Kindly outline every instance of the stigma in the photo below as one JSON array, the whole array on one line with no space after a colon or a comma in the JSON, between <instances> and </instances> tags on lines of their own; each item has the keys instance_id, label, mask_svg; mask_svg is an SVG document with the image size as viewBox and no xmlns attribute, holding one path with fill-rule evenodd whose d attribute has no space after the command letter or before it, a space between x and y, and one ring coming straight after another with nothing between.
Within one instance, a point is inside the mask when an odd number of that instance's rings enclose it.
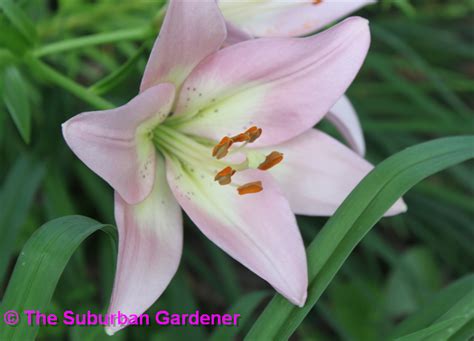
<instances>
[{"instance_id":1,"label":"stigma","mask_svg":"<svg viewBox=\"0 0 474 341\"><path fill-rule=\"evenodd\" d=\"M273 151L269 154L265 156L257 151L247 151L247 155L245 161L238 165L228 166L217 172L214 178L220 185L228 185L232 183L232 176L238 171L242 171L248 169L258 169L262 171L266 171L280 163L283 159L283 154L277 151ZM255 142L262 134L262 129L255 126L252 126L243 132L231 137L227 136L223 137L212 149L212 156L219 160L227 156L235 144L242 143L234 152L242 150L247 144ZM255 181L243 185L237 186L237 191L239 195L253 194L263 191L262 181ZM256 158L258 161L254 162ZM255 159L255 154L257 155Z\"/></svg>"}]
</instances>

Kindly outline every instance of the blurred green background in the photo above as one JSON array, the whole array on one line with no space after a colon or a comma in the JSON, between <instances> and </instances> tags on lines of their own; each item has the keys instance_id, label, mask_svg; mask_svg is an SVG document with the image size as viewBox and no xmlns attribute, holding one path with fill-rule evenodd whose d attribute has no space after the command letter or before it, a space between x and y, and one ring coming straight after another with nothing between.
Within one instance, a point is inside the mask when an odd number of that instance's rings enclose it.
<instances>
[{"instance_id":1,"label":"blurred green background","mask_svg":"<svg viewBox=\"0 0 474 341\"><path fill-rule=\"evenodd\" d=\"M20 26L0 12L0 295L2 296L17 257L26 241L36 229L48 220L70 214L81 214L106 223L113 223L112 191L103 181L84 166L67 147L61 135L60 124L80 111L93 110L94 94L103 96L118 105L126 102L137 93L140 79L162 16L163 1L22 0L14 2L26 13ZM447 170L418 185L405 196L409 212L400 216L383 219L366 237L351 256L316 306L297 331L295 340L384 340L404 318L431 302L438 291L474 270L474 199L474 180L471 162ZM439 137L474 133L474 1L392 0L382 1L357 12L370 20L372 43L366 62L348 94L359 114L367 142L367 159L375 164L406 147ZM259 291L262 304L255 307L245 306L256 316L272 294L271 288L212 244L186 218L185 223L185 249L179 272L152 311L162 308L174 312L225 312L245 294ZM114 254L106 237L99 234L86 241L66 268L48 311L60 314L66 309L102 311L108 304L114 272ZM113 338L125 340L205 339L212 330L201 327L160 327L127 328ZM41 328L38 339L100 340L106 336L101 328L59 327ZM311 241L327 218L297 217L305 241ZM322 122L320 127L335 135L329 126ZM88 35L85 40L73 40Z\"/></svg>"}]
</instances>

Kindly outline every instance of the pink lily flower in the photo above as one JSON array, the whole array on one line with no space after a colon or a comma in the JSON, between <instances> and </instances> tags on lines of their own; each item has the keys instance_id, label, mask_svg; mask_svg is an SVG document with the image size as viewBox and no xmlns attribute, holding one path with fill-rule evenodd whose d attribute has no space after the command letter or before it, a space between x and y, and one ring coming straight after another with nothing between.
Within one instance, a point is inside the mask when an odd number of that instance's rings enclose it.
<instances>
[{"instance_id":1,"label":"pink lily flower","mask_svg":"<svg viewBox=\"0 0 474 341\"><path fill-rule=\"evenodd\" d=\"M116 109L82 113L63 123L63 134L68 145L83 162L115 189L115 216L119 234L119 250L116 275L109 313L142 314L160 297L177 270L181 255L183 237L181 207L205 235L231 256L269 283L292 303L302 306L306 300L307 284L307 267L305 251L294 214L331 215L347 195L372 168L369 163L334 139L312 128L345 91L357 73L368 50L370 38L367 21L359 18L351 18L323 33L307 38L262 39L246 41L220 50L226 38L226 24L214 0L194 2L171 0L160 35L155 43L142 80L139 94L128 103ZM398 214L406 208L400 200L387 214ZM108 326L107 333L112 334L124 326Z\"/></svg>"},{"instance_id":2,"label":"pink lily flower","mask_svg":"<svg viewBox=\"0 0 474 341\"><path fill-rule=\"evenodd\" d=\"M342 18L366 5L377 2L373 0L295 0L291 1L283 0L219 0L219 5L223 14L227 21L228 36L225 45L229 45L256 37L294 37L307 35L321 29L337 20ZM365 141L360 123L356 112L349 100L346 96L342 96L329 111L325 117L336 127L352 149L362 156L365 156Z\"/></svg>"},{"instance_id":3,"label":"pink lily flower","mask_svg":"<svg viewBox=\"0 0 474 341\"><path fill-rule=\"evenodd\" d=\"M234 29L238 29L241 33L230 31L230 39L234 33L239 36L247 35L253 37L295 37L307 35L321 29L330 24L369 4L377 2L374 0L261 0L218 0L220 8L225 18Z\"/></svg>"}]
</instances>

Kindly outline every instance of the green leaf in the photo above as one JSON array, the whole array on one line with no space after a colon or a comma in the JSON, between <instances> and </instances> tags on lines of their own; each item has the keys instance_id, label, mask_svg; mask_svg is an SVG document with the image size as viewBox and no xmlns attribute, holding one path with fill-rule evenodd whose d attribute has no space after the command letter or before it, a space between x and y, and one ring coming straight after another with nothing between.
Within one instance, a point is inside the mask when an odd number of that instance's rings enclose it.
<instances>
[{"instance_id":1,"label":"green leaf","mask_svg":"<svg viewBox=\"0 0 474 341\"><path fill-rule=\"evenodd\" d=\"M445 101L451 105L453 109L459 112L469 112L468 108L458 97L455 92L450 89L440 78L427 62L414 50L400 38L397 35L390 32L377 25L371 24L371 30L372 34L383 42L390 46L407 58L415 67L423 72L430 81L430 82L437 91L445 100Z\"/></svg>"},{"instance_id":2,"label":"green leaf","mask_svg":"<svg viewBox=\"0 0 474 341\"><path fill-rule=\"evenodd\" d=\"M449 340L452 341L462 341L471 340L474 336L474 319L470 319L472 320L468 322L453 335L451 336Z\"/></svg>"},{"instance_id":3,"label":"green leaf","mask_svg":"<svg viewBox=\"0 0 474 341\"><path fill-rule=\"evenodd\" d=\"M474 286L474 275L469 275L453 283L449 286L438 293L431 299L420 309L402 322L392 331L390 339L394 339L405 335L409 335L428 328L433 325L442 320L443 315L444 315L459 303L464 301L466 304L466 297L473 294L472 293ZM455 317L446 315L445 320ZM471 307L474 303L470 301Z\"/></svg>"},{"instance_id":4,"label":"green leaf","mask_svg":"<svg viewBox=\"0 0 474 341\"><path fill-rule=\"evenodd\" d=\"M18 5L11 0L0 0L0 7L3 11L6 16L20 33L29 41L31 42L35 41L36 37L36 33L35 28L33 24L29 18Z\"/></svg>"},{"instance_id":5,"label":"green leaf","mask_svg":"<svg viewBox=\"0 0 474 341\"><path fill-rule=\"evenodd\" d=\"M403 316L416 310L421 302L424 302L432 293L438 289L441 281L441 275L439 267L429 249L424 247L416 247L409 250L399 257L398 263L394 268L387 281L386 306L386 310L389 316L396 318Z\"/></svg>"},{"instance_id":6,"label":"green leaf","mask_svg":"<svg viewBox=\"0 0 474 341\"><path fill-rule=\"evenodd\" d=\"M89 90L96 94L101 95L107 93L114 88L124 81L136 65L137 62L143 53L145 49L146 45L144 43L136 52L136 53L123 64L109 75L99 81L89 88Z\"/></svg>"},{"instance_id":7,"label":"green leaf","mask_svg":"<svg viewBox=\"0 0 474 341\"><path fill-rule=\"evenodd\" d=\"M308 298L304 307L298 308L290 303L280 295L276 295L256 322L245 339L251 340L286 339L290 337L313 307L353 250L370 229L380 220L385 212L407 191L417 183L427 177L446 168L474 157L474 136L463 136L440 139L414 146L396 154L381 163L368 175L361 182L347 198L313 241L307 249L309 276Z\"/></svg>"},{"instance_id":8,"label":"green leaf","mask_svg":"<svg viewBox=\"0 0 474 341\"><path fill-rule=\"evenodd\" d=\"M18 56L22 56L29 48L30 44L23 36L11 23L7 21L0 15L0 45L2 48L0 59L2 64L6 62L13 63L18 60ZM9 55L4 53L7 51L11 54Z\"/></svg>"},{"instance_id":9,"label":"green leaf","mask_svg":"<svg viewBox=\"0 0 474 341\"><path fill-rule=\"evenodd\" d=\"M215 328L215 330L210 339L211 341L215 341L236 340L238 333L242 331L245 326L250 320L252 316L256 309L265 297L266 298L269 294L269 292L263 291L255 292L242 296L227 312L227 314L240 314L239 323L235 326L220 326Z\"/></svg>"},{"instance_id":10,"label":"green leaf","mask_svg":"<svg viewBox=\"0 0 474 341\"><path fill-rule=\"evenodd\" d=\"M452 333L447 331L452 330L459 325L461 326L455 330L460 328L466 322L464 318L460 317L456 317L454 318L436 323L429 327L416 332L396 339L396 341L418 341L427 338L433 339L435 335L438 336L434 339L441 341L447 340ZM444 337L439 337L439 334L444 334Z\"/></svg>"},{"instance_id":11,"label":"green leaf","mask_svg":"<svg viewBox=\"0 0 474 341\"><path fill-rule=\"evenodd\" d=\"M112 226L99 223L92 219L81 216L68 216L53 220L45 224L35 232L25 245L17 261L0 308L2 315L6 311L13 310L20 313L30 309L44 312L48 306L60 277L73 253L84 240L96 231L101 230L106 232L116 241L116 231ZM2 326L0 333L0 340L17 340L22 341L34 339L38 331L38 326L28 326L25 315L21 315L20 323L15 327Z\"/></svg>"},{"instance_id":12,"label":"green leaf","mask_svg":"<svg viewBox=\"0 0 474 341\"><path fill-rule=\"evenodd\" d=\"M30 100L28 94L28 88L26 83L18 69L16 67L10 66L5 69L3 73L3 82L1 86L3 100L15 124L23 139L26 143L30 143L31 125L31 113Z\"/></svg>"},{"instance_id":13,"label":"green leaf","mask_svg":"<svg viewBox=\"0 0 474 341\"><path fill-rule=\"evenodd\" d=\"M43 165L36 162L26 155L18 159L15 164L9 172L0 192L0 283L2 283L13 252L15 243L20 232L20 229L25 222L36 192L43 178L45 170Z\"/></svg>"}]
</instances>

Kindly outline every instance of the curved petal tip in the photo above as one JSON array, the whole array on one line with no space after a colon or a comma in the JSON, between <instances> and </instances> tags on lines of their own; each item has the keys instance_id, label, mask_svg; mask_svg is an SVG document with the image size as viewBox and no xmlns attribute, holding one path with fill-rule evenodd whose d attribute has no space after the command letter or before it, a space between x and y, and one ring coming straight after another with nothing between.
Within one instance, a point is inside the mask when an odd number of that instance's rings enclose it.
<instances>
[{"instance_id":1,"label":"curved petal tip","mask_svg":"<svg viewBox=\"0 0 474 341\"><path fill-rule=\"evenodd\" d=\"M113 336L115 334L115 330L110 326L106 326L108 327L105 327L105 331L108 336Z\"/></svg>"},{"instance_id":2,"label":"curved petal tip","mask_svg":"<svg viewBox=\"0 0 474 341\"><path fill-rule=\"evenodd\" d=\"M387 217L397 215L403 213L405 213L408 209L407 205L406 204L402 198L400 198L385 214L384 216Z\"/></svg>"}]
</instances>

